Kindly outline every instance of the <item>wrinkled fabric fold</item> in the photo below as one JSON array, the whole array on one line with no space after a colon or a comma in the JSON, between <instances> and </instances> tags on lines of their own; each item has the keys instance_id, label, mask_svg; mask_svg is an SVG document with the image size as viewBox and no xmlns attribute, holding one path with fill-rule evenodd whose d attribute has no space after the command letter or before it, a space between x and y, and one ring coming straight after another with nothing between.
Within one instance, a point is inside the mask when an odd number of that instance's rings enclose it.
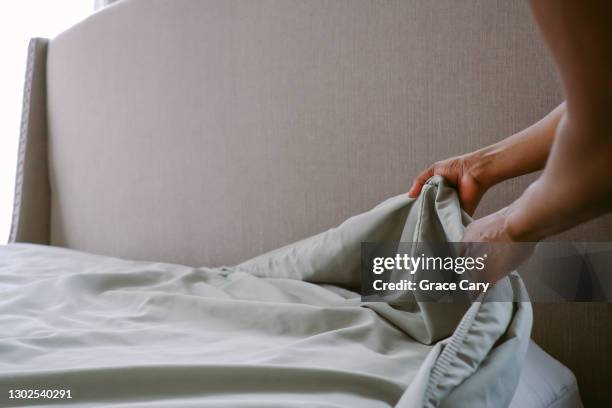
<instances>
[{"instance_id":1,"label":"wrinkled fabric fold","mask_svg":"<svg viewBox=\"0 0 612 408\"><path fill-rule=\"evenodd\" d=\"M494 286L492 292L507 291L519 302L485 302L484 293L474 304L442 304L407 300L400 305L361 301L359 293L361 242L431 241L436 242L459 241L470 218L462 212L455 192L439 176L429 180L417 200L399 195L325 232L233 266L212 268L130 261L46 246L14 244L0 248L0 388L4 390L53 384L73 389L74 401L84 406L137 407L147 402L152 406L273 406L360 406L369 407L508 406L516 388L529 338L531 323L531 307L519 276L514 274ZM2 393L0 406L16 405Z\"/></svg>"}]
</instances>

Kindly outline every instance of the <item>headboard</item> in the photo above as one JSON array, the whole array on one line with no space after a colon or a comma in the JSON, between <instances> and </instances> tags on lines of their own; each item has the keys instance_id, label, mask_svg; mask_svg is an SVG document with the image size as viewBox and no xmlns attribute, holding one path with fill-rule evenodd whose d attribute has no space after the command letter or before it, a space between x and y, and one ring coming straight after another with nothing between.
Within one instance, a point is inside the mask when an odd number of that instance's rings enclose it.
<instances>
[{"instance_id":1,"label":"headboard","mask_svg":"<svg viewBox=\"0 0 612 408\"><path fill-rule=\"evenodd\" d=\"M28 108L22 135L23 157L11 240L44 243L122 257L199 265L231 264L330 227L394 194L406 192L415 174L433 161L469 151L503 138L536 121L563 99L557 78L524 0L409 1L335 0L124 0L99 12L48 42L33 41ZM536 340L576 372L585 401L606 398L607 386L593 375L597 367L612 366L606 344L612 340L611 328L595 328L596 340L574 338L570 344L562 340L578 326L564 319L558 307L536 307ZM520 194L532 177L506 182L487 195L477 216L502 207ZM612 223L609 217L564 235L573 239L610 240ZM612 309L607 305L588 305L571 316L612 322Z\"/></svg>"}]
</instances>

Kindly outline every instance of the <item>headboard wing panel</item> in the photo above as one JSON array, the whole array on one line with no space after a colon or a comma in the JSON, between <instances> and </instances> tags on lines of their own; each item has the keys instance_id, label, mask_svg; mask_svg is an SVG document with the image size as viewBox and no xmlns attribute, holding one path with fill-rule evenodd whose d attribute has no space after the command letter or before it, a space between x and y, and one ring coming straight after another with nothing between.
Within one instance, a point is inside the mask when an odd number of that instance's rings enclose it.
<instances>
[{"instance_id":1,"label":"headboard wing panel","mask_svg":"<svg viewBox=\"0 0 612 408\"><path fill-rule=\"evenodd\" d=\"M48 174L47 144L46 79L46 65L48 40L41 38L35 38L30 40L28 48L23 97L22 113L14 195L12 221L9 242L27 242L43 244L49 244L50 232L50 190Z\"/></svg>"}]
</instances>

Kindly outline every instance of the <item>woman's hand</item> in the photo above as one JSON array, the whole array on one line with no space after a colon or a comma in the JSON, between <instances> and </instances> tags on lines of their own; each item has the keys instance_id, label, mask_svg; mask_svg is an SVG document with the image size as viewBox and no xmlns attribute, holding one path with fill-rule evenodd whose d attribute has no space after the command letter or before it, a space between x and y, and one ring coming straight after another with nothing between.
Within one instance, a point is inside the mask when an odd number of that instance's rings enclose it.
<instances>
[{"instance_id":1,"label":"woman's hand","mask_svg":"<svg viewBox=\"0 0 612 408\"><path fill-rule=\"evenodd\" d=\"M420 174L415 180L408 194L412 198L417 197L426 181L434 175L440 175L449 181L457 190L462 207L468 214L472 215L485 192L494 185L505 180L542 169L548 157L558 123L566 111L566 105L563 103L545 117L530 127L499 142L471 153L455 157L435 163Z\"/></svg>"},{"instance_id":2,"label":"woman's hand","mask_svg":"<svg viewBox=\"0 0 612 408\"><path fill-rule=\"evenodd\" d=\"M468 225L465 231L462 244L461 255L472 257L486 257L485 268L481 271L472 272L472 277L478 282L485 282L494 283L516 269L531 255L536 244L532 242L518 242L509 230L507 218L511 211L512 205L475 221Z\"/></svg>"},{"instance_id":3,"label":"woman's hand","mask_svg":"<svg viewBox=\"0 0 612 408\"><path fill-rule=\"evenodd\" d=\"M480 173L479 168L481 167L478 158L476 154L468 154L441 161L435 163L424 171L414 180L413 184L408 193L409 197L416 199L427 180L435 175L439 175L443 177L453 185L457 191L462 207L469 215L473 215L474 212L481 199L490 186L485 183L485 180L479 178Z\"/></svg>"}]
</instances>

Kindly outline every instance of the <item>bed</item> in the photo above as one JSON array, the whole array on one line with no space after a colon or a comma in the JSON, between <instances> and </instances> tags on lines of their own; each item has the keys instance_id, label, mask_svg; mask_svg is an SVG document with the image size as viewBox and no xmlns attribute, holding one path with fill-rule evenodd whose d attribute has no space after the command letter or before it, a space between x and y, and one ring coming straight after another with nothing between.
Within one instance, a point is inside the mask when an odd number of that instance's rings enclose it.
<instances>
[{"instance_id":1,"label":"bed","mask_svg":"<svg viewBox=\"0 0 612 408\"><path fill-rule=\"evenodd\" d=\"M100 265L111 264L134 273L148 271L138 285L172 287L204 265L219 271L333 227L406 189L410 178L431 161L479 147L530 124L561 100L558 83L523 2L483 2L264 1L126 0L102 10L51 40L35 39L30 44L11 245L3 249L4 276L27 285L13 266L22 264L23 276L50 273L47 283L60 295L69 283L59 271L69 272L88 288L97 272L101 283L110 272ZM610 326L611 308L606 305L534 305L534 334L536 342L568 366L571 371L533 343L522 342L524 361L512 400L514 406L555 407L580 406L579 392L586 405L604 405L610 398L605 378L592 374L609 363ZM118 406L169 406L169 396L194 384L179 379L202 375L213 383L215 376L201 367L188 367L200 352L219 359L214 347L198 349L195 343L181 351L160 340L160 347L129 353L129 337L106 338L95 330L96 315L88 318L89 342L79 345L110 350L126 371L88 372L115 385ZM526 184L529 177L498 187L480 207L483 214L515 197ZM571 232L561 239L610 240L610 218ZM144 370L146 357L156 353L178 366L160 374L169 384L155 392L155 370ZM34 361L22 371L43 384L53 378ZM427 349L411 362L416 373L440 338L418 343ZM49 319L61 317L43 299L31 294L34 310L49 310ZM49 355L65 365L72 355L85 370L86 354ZM90 386L88 404L104 402L103 390ZM322 282L335 297L352 298L333 282ZM139 334L156 338L181 334L181 330ZM138 310L145 316L160 308L144 301ZM391 399L372 398L392 406L402 400L396 389ZM184 328L196 326L198 315L186 315ZM31 352L45 351L48 343L31 345ZM267 384L281 380L277 371L269 376ZM40 259L54 259L60 266L53 268ZM22 349L15 361L28 361ZM174 401L178 407L200 402ZM220 361L218 374L229 361Z\"/></svg>"},{"instance_id":2,"label":"bed","mask_svg":"<svg viewBox=\"0 0 612 408\"><path fill-rule=\"evenodd\" d=\"M53 402L71 402L82 406L129 407L147 406L316 407L436 407L493 406L582 407L575 380L569 371L529 341L533 313L522 278L514 272L472 302L441 302L422 300L421 295L407 291L389 302L370 301L360 295L362 242L455 242L470 219L461 210L456 193L441 177L433 177L416 200L403 195L391 198L331 229L232 266L214 268L131 261L55 247L30 244L12 244L0 249L1 294L0 323L12 331L0 341L0 385L10 391L2 406L33 402L22 395L29 390L55 390L70 396Z\"/></svg>"}]
</instances>

